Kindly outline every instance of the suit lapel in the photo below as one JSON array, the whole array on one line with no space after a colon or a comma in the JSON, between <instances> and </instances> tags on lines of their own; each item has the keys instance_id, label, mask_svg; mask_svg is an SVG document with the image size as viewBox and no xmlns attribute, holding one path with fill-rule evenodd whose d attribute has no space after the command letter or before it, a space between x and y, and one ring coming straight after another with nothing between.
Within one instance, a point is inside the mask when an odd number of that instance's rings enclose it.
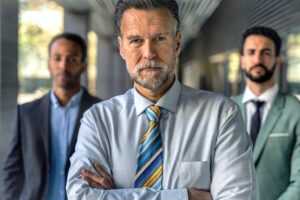
<instances>
[{"instance_id":1,"label":"suit lapel","mask_svg":"<svg viewBox=\"0 0 300 200\"><path fill-rule=\"evenodd\" d=\"M94 103L92 98L85 89L84 89L80 103L80 107L78 113L77 118L75 123L74 132L73 132L71 141L70 146L68 149L68 156L69 158L74 151L76 143L79 130L80 125L80 121L82 117L84 112Z\"/></svg>"},{"instance_id":2,"label":"suit lapel","mask_svg":"<svg viewBox=\"0 0 300 200\"><path fill-rule=\"evenodd\" d=\"M284 96L279 93L276 98L268 114L264 124L263 125L257 137L256 143L254 148L253 155L255 164L257 163L267 140L269 135L271 132L275 124L277 123L283 108L284 104Z\"/></svg>"},{"instance_id":3,"label":"suit lapel","mask_svg":"<svg viewBox=\"0 0 300 200\"><path fill-rule=\"evenodd\" d=\"M38 129L40 129L41 130L37 132L39 133L43 133L39 135L41 135L47 158L46 159L48 162L47 166L49 167L50 159L50 144L51 140L50 135L50 128L51 130L50 123L50 112L51 114L50 105L50 93L46 94L41 100L41 103L37 109L37 112L41 112L41 114L37 116L41 116L41 118L36 120L40 121L37 123Z\"/></svg>"}]
</instances>

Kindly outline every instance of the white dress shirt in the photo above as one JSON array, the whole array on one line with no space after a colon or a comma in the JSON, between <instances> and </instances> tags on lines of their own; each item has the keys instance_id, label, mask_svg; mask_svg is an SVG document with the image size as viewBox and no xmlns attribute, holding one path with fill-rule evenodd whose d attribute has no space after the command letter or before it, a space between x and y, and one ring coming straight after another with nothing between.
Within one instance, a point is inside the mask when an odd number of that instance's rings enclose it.
<instances>
[{"instance_id":1,"label":"white dress shirt","mask_svg":"<svg viewBox=\"0 0 300 200\"><path fill-rule=\"evenodd\" d=\"M264 101L264 105L260 108L261 114L261 120L262 118L261 124L261 128L264 122L271 107L271 106L275 99L277 94L278 94L279 88L277 84L275 84L275 85L267 90L262 94L260 96L256 96L250 89L248 86L246 86L243 97L242 102L246 107L246 120L247 132L250 133L251 125L251 119L253 115L254 115L256 111L256 107L252 100L257 101Z\"/></svg>"},{"instance_id":2,"label":"white dress shirt","mask_svg":"<svg viewBox=\"0 0 300 200\"><path fill-rule=\"evenodd\" d=\"M144 110L153 103L141 95L133 88L126 93L95 105L85 113L79 133L75 152L71 158L71 165L68 176L67 185L68 199L135 200L159 199L166 200L188 200L187 188L193 188L210 191L214 199L257 200L257 188L252 157L251 141L246 132L241 114L237 105L227 98L220 95L209 92L193 89L186 86L181 86L176 79L174 83L167 92L155 105L161 107L161 115L159 127L162 136L163 156L163 190L156 190L149 188L134 188L134 178L136 171L137 154L140 140L148 127L148 120ZM92 163L99 163L113 179L116 189L106 190L90 188L87 182L81 178L81 169L85 168L95 173Z\"/></svg>"}]
</instances>

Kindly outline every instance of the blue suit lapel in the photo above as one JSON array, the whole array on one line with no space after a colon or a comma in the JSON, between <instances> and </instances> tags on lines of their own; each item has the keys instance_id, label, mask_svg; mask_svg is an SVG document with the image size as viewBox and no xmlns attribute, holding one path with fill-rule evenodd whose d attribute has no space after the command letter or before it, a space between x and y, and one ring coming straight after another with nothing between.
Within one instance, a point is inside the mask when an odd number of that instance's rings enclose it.
<instances>
[{"instance_id":1,"label":"blue suit lapel","mask_svg":"<svg viewBox=\"0 0 300 200\"><path fill-rule=\"evenodd\" d=\"M80 102L80 106L77 117L74 129L72 136L70 145L69 145L67 154L69 158L72 154L73 154L77 140L77 138L80 126L80 121L83 116L83 113L94 104L99 102L101 100L97 98L90 95L84 87L83 89L83 94ZM69 162L68 160L66 167L68 170L69 166Z\"/></svg>"},{"instance_id":2,"label":"blue suit lapel","mask_svg":"<svg viewBox=\"0 0 300 200\"><path fill-rule=\"evenodd\" d=\"M74 129L71 140L70 147L69 145L67 154L69 158L74 151L75 146L77 139L79 129L80 125L80 121L83 115L83 114L92 104L93 103L91 97L85 89L84 89L82 97L80 101L80 105L76 120Z\"/></svg>"},{"instance_id":3,"label":"blue suit lapel","mask_svg":"<svg viewBox=\"0 0 300 200\"><path fill-rule=\"evenodd\" d=\"M282 111L282 109L284 105L284 96L279 93L276 98L272 105L270 110L265 121L265 122L261 128L261 129L257 137L257 138L253 153L253 156L255 164L257 163L267 140L269 135L271 132L275 124L278 123L279 118Z\"/></svg>"},{"instance_id":4,"label":"blue suit lapel","mask_svg":"<svg viewBox=\"0 0 300 200\"><path fill-rule=\"evenodd\" d=\"M42 98L40 103L37 107L35 111L40 113L36 116L41 116L37 119L36 124L37 127L36 130L38 130L37 133L42 133L38 135L40 136L42 140L41 149L44 149L45 153L46 157L47 156L46 160L48 161L47 165L49 169L50 157L50 140L51 142L50 133L50 128L51 130L50 123L50 111L51 113L50 106L50 93L48 93Z\"/></svg>"}]
</instances>

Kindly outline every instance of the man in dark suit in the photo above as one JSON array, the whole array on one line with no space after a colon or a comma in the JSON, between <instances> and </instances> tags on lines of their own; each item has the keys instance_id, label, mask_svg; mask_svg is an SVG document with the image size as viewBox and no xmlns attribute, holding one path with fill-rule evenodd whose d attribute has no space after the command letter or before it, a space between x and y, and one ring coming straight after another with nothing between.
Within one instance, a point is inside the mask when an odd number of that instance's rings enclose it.
<instances>
[{"instance_id":1,"label":"man in dark suit","mask_svg":"<svg viewBox=\"0 0 300 200\"><path fill-rule=\"evenodd\" d=\"M9 147L3 171L4 189L3 195L6 200L10 199L14 200L18 199L35 200L47 199L66 200L65 182L69 165L69 157L72 155L77 138L79 123L84 111L100 100L90 95L80 84L80 76L86 69L86 56L87 48L83 39L76 34L64 33L53 38L49 45L49 54L48 67L51 75L52 83L52 90L47 94L41 98L29 103L18 105L16 117Z\"/></svg>"},{"instance_id":2,"label":"man in dark suit","mask_svg":"<svg viewBox=\"0 0 300 200\"><path fill-rule=\"evenodd\" d=\"M246 30L242 37L241 60L241 67L245 74L246 87L244 93L234 98L240 107L250 135L254 145L253 154L259 188L259 199L266 200L293 200L300 199L300 103L293 95L280 92L274 74L275 70L280 64L280 54L281 40L276 31L268 27L253 27Z\"/></svg>"}]
</instances>

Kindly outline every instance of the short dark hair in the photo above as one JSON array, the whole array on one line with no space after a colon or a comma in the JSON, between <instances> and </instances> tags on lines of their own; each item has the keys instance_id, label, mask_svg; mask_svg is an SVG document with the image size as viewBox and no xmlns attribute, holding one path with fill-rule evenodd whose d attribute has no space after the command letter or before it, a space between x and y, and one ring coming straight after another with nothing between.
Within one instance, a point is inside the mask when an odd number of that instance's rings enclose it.
<instances>
[{"instance_id":1,"label":"short dark hair","mask_svg":"<svg viewBox=\"0 0 300 200\"><path fill-rule=\"evenodd\" d=\"M180 21L178 11L178 5L176 1L177 0L119 0L117 4L116 3L115 16L115 27L116 35L119 36L121 35L121 20L124 12L128 9L132 8L145 10L149 9L160 8L165 8L169 10L174 18L176 19L177 23L177 30L179 30L180 25Z\"/></svg>"},{"instance_id":2,"label":"short dark hair","mask_svg":"<svg viewBox=\"0 0 300 200\"><path fill-rule=\"evenodd\" d=\"M87 47L85 42L83 38L80 36L76 34L72 33L63 33L59 34L54 37L53 37L48 46L48 52L50 56L50 54L53 43L59 39L64 39L69 40L76 43L80 46L82 53L82 57L81 61L84 62L85 62L87 55Z\"/></svg>"},{"instance_id":3,"label":"short dark hair","mask_svg":"<svg viewBox=\"0 0 300 200\"><path fill-rule=\"evenodd\" d=\"M248 36L253 35L257 35L266 37L270 39L274 42L275 48L275 54L277 58L280 54L281 44L281 39L277 32L273 29L268 27L260 26L256 26L248 29L243 33L242 37L242 41L241 45L240 54L243 55L243 50L245 41Z\"/></svg>"}]
</instances>

